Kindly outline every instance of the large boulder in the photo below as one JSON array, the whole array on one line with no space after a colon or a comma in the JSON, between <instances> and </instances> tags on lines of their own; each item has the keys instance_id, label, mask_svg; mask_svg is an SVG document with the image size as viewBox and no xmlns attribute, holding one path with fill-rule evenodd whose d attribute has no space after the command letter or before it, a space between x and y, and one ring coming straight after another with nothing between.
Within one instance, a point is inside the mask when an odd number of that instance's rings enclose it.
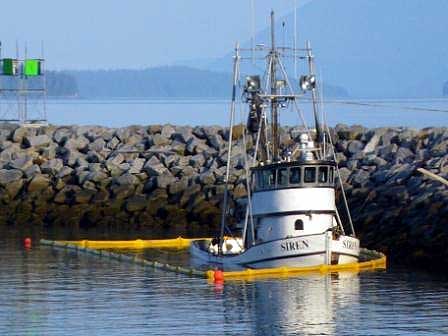
<instances>
[{"instance_id":1,"label":"large boulder","mask_svg":"<svg viewBox=\"0 0 448 336\"><path fill-rule=\"evenodd\" d=\"M368 153L375 152L375 150L380 142L381 137L379 134L375 133L370 139L368 143L365 146L363 150L364 153Z\"/></svg>"},{"instance_id":2,"label":"large boulder","mask_svg":"<svg viewBox=\"0 0 448 336\"><path fill-rule=\"evenodd\" d=\"M176 195L184 191L188 188L188 178L183 178L181 179L176 181L169 184L168 190L171 195Z\"/></svg>"},{"instance_id":3,"label":"large boulder","mask_svg":"<svg viewBox=\"0 0 448 336\"><path fill-rule=\"evenodd\" d=\"M70 139L64 143L64 147L70 150L81 151L85 151L90 143L88 139L83 136L81 136L79 137Z\"/></svg>"},{"instance_id":4,"label":"large boulder","mask_svg":"<svg viewBox=\"0 0 448 336\"><path fill-rule=\"evenodd\" d=\"M47 176L43 175L37 175L29 182L27 190L31 193L35 193L40 192L46 189L50 186L51 182L49 178Z\"/></svg>"},{"instance_id":5,"label":"large boulder","mask_svg":"<svg viewBox=\"0 0 448 336\"><path fill-rule=\"evenodd\" d=\"M159 188L163 189L167 189L170 184L176 182L176 178L175 177L170 174L172 173L167 172L167 173L160 175L156 177L156 186Z\"/></svg>"},{"instance_id":6,"label":"large boulder","mask_svg":"<svg viewBox=\"0 0 448 336\"><path fill-rule=\"evenodd\" d=\"M86 204L90 203L90 202L95 195L96 193L96 191L87 189L82 189L74 194L74 199L75 203L80 204Z\"/></svg>"},{"instance_id":7,"label":"large boulder","mask_svg":"<svg viewBox=\"0 0 448 336\"><path fill-rule=\"evenodd\" d=\"M73 133L73 131L71 127L61 127L57 129L56 129L53 134L53 140L58 144L61 146L63 146L68 139L72 137Z\"/></svg>"},{"instance_id":8,"label":"large boulder","mask_svg":"<svg viewBox=\"0 0 448 336\"><path fill-rule=\"evenodd\" d=\"M143 168L144 171L150 176L159 176L167 173L168 169L158 160L156 156L152 156L146 163Z\"/></svg>"},{"instance_id":9,"label":"large boulder","mask_svg":"<svg viewBox=\"0 0 448 336\"><path fill-rule=\"evenodd\" d=\"M348 145L347 150L350 155L353 155L363 150L364 146L364 145L361 141L357 140L351 140Z\"/></svg>"},{"instance_id":10,"label":"large boulder","mask_svg":"<svg viewBox=\"0 0 448 336\"><path fill-rule=\"evenodd\" d=\"M25 136L26 136L31 133L29 132L32 131L28 128L24 127L18 127L20 128L16 128L12 134L12 141L16 143L22 143Z\"/></svg>"},{"instance_id":11,"label":"large boulder","mask_svg":"<svg viewBox=\"0 0 448 336\"><path fill-rule=\"evenodd\" d=\"M114 155L107 159L107 163L111 163L112 164L117 165L121 164L124 160L124 156L120 153L119 153L115 155Z\"/></svg>"},{"instance_id":12,"label":"large boulder","mask_svg":"<svg viewBox=\"0 0 448 336\"><path fill-rule=\"evenodd\" d=\"M126 200L126 210L130 212L137 212L142 211L147 207L148 203L148 201L144 196L140 195L136 195Z\"/></svg>"},{"instance_id":13,"label":"large boulder","mask_svg":"<svg viewBox=\"0 0 448 336\"><path fill-rule=\"evenodd\" d=\"M105 181L108 180L109 176L105 173L102 171L93 171L87 174L85 181L86 180L87 181L95 182L94 183L100 184Z\"/></svg>"},{"instance_id":14,"label":"large boulder","mask_svg":"<svg viewBox=\"0 0 448 336\"><path fill-rule=\"evenodd\" d=\"M225 144L221 136L217 133L216 133L208 136L208 143L210 146L218 151L222 150L221 149Z\"/></svg>"},{"instance_id":15,"label":"large boulder","mask_svg":"<svg viewBox=\"0 0 448 336\"><path fill-rule=\"evenodd\" d=\"M162 127L161 134L162 136L168 139L170 139L175 132L176 132L174 128L170 125L165 125Z\"/></svg>"},{"instance_id":16,"label":"large boulder","mask_svg":"<svg viewBox=\"0 0 448 336\"><path fill-rule=\"evenodd\" d=\"M28 178L31 178L35 176L36 175L41 173L40 167L36 164L33 164L33 165L29 167L24 171L24 175Z\"/></svg>"},{"instance_id":17,"label":"large boulder","mask_svg":"<svg viewBox=\"0 0 448 336\"><path fill-rule=\"evenodd\" d=\"M18 169L22 171L24 171L31 167L33 164L33 157L29 155L20 155L9 163L9 167L13 169Z\"/></svg>"},{"instance_id":18,"label":"large boulder","mask_svg":"<svg viewBox=\"0 0 448 336\"><path fill-rule=\"evenodd\" d=\"M153 142L155 146L162 146L169 145L170 143L170 139L160 134L155 134L153 137Z\"/></svg>"},{"instance_id":19,"label":"large boulder","mask_svg":"<svg viewBox=\"0 0 448 336\"><path fill-rule=\"evenodd\" d=\"M205 158L202 154L198 154L191 157L190 156L189 164L191 167L198 168L202 167L205 163Z\"/></svg>"},{"instance_id":20,"label":"large boulder","mask_svg":"<svg viewBox=\"0 0 448 336\"><path fill-rule=\"evenodd\" d=\"M190 127L178 127L176 133L175 133L171 136L176 140L184 144L187 144L194 136Z\"/></svg>"},{"instance_id":21,"label":"large boulder","mask_svg":"<svg viewBox=\"0 0 448 336\"><path fill-rule=\"evenodd\" d=\"M65 166L59 171L58 176L59 178L63 178L67 176L70 176L74 170L71 168L67 166Z\"/></svg>"},{"instance_id":22,"label":"large boulder","mask_svg":"<svg viewBox=\"0 0 448 336\"><path fill-rule=\"evenodd\" d=\"M8 170L6 169L0 169L0 185L2 186L6 186L10 183L17 181L21 179L23 175L22 171L15 169Z\"/></svg>"},{"instance_id":23,"label":"large boulder","mask_svg":"<svg viewBox=\"0 0 448 336\"><path fill-rule=\"evenodd\" d=\"M141 158L137 158L128 163L130 164L130 168L128 171L128 173L133 174L137 174L141 173L145 163L145 159Z\"/></svg>"},{"instance_id":24,"label":"large boulder","mask_svg":"<svg viewBox=\"0 0 448 336\"><path fill-rule=\"evenodd\" d=\"M41 164L40 168L43 173L53 175L57 175L62 169L64 167L62 159L53 159L48 161L47 161L42 164Z\"/></svg>"},{"instance_id":25,"label":"large boulder","mask_svg":"<svg viewBox=\"0 0 448 336\"><path fill-rule=\"evenodd\" d=\"M8 184L5 188L5 189L7 193L10 197L12 199L14 199L18 194L22 188L24 184L24 180L23 179L19 179Z\"/></svg>"},{"instance_id":26,"label":"large boulder","mask_svg":"<svg viewBox=\"0 0 448 336\"><path fill-rule=\"evenodd\" d=\"M140 183L138 178L132 174L126 173L122 175L113 179L114 182L119 185L137 185Z\"/></svg>"},{"instance_id":27,"label":"large boulder","mask_svg":"<svg viewBox=\"0 0 448 336\"><path fill-rule=\"evenodd\" d=\"M32 136L28 136L28 135L24 137L23 142L25 146L30 147L35 149L45 147L51 144L52 140L51 139L48 135L44 134L42 135Z\"/></svg>"},{"instance_id":28,"label":"large boulder","mask_svg":"<svg viewBox=\"0 0 448 336\"><path fill-rule=\"evenodd\" d=\"M207 170L207 171L199 175L199 180L201 184L206 185L211 185L215 183L215 179L216 181L215 175L212 170Z\"/></svg>"}]
</instances>

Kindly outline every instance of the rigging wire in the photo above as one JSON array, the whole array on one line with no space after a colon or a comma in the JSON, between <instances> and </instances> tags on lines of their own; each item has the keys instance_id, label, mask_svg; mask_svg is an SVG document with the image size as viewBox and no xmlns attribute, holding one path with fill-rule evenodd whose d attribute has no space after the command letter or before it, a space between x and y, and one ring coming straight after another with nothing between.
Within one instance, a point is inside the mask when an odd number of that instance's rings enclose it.
<instances>
[{"instance_id":1,"label":"rigging wire","mask_svg":"<svg viewBox=\"0 0 448 336\"><path fill-rule=\"evenodd\" d=\"M413 111L426 112L435 112L448 113L448 110L425 107L409 106L400 106L392 104L382 104L367 102L358 101L336 100L325 100L323 101L325 104L344 105L349 105L358 106L384 108L395 108L401 110ZM313 100L305 97L300 100L310 102Z\"/></svg>"}]
</instances>

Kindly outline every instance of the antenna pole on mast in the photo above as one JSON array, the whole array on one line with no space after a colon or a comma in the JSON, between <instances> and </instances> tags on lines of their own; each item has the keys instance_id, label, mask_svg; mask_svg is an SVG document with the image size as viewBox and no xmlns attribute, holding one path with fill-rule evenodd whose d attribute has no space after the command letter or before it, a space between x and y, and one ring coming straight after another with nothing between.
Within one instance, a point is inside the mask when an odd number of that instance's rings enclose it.
<instances>
[{"instance_id":1,"label":"antenna pole on mast","mask_svg":"<svg viewBox=\"0 0 448 336\"><path fill-rule=\"evenodd\" d=\"M251 0L251 37L252 59L252 63L255 64L255 37L256 33L255 22L255 0Z\"/></svg>"},{"instance_id":2,"label":"antenna pole on mast","mask_svg":"<svg viewBox=\"0 0 448 336\"><path fill-rule=\"evenodd\" d=\"M319 144L322 140L322 132L319 119L318 103L318 99L317 94L315 86L311 91L312 95L313 113L315 122L316 134L316 139ZM306 45L309 70L310 75L313 76L315 75L314 61L314 57L312 53L310 41L307 41Z\"/></svg>"},{"instance_id":3,"label":"antenna pole on mast","mask_svg":"<svg viewBox=\"0 0 448 336\"><path fill-rule=\"evenodd\" d=\"M294 52L293 50L294 58L294 75L296 79L298 77L297 60L297 17L297 0L294 0Z\"/></svg>"},{"instance_id":4,"label":"antenna pole on mast","mask_svg":"<svg viewBox=\"0 0 448 336\"><path fill-rule=\"evenodd\" d=\"M276 76L277 60L278 56L276 48L275 39L275 15L273 10L271 13L271 51L270 55L271 59L270 77L271 95L274 97L277 95L277 80ZM276 98L271 99L272 137L272 146L273 160L274 162L279 160L279 150L278 127L278 106Z\"/></svg>"}]
</instances>

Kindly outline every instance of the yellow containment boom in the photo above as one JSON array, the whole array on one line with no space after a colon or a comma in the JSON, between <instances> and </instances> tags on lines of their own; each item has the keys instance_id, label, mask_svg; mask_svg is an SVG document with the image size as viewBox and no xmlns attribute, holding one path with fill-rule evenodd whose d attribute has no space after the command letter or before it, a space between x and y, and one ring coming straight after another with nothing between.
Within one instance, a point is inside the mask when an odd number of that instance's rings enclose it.
<instances>
[{"instance_id":1,"label":"yellow containment boom","mask_svg":"<svg viewBox=\"0 0 448 336\"><path fill-rule=\"evenodd\" d=\"M304 267L286 267L263 269L248 269L241 271L228 271L220 272L211 270L207 272L207 278L212 281L245 280L250 280L266 278L283 278L290 277L312 273L319 273L324 274L340 272L355 272L373 270L386 269L387 265L387 259L385 255L374 251L368 251L373 253L372 257L376 259L362 262L338 265L323 265Z\"/></svg>"},{"instance_id":2,"label":"yellow containment boom","mask_svg":"<svg viewBox=\"0 0 448 336\"><path fill-rule=\"evenodd\" d=\"M162 263L155 261L146 260L138 256L133 256L129 254L107 251L107 249L134 249L157 248L169 248L184 249L189 247L193 241L202 239L211 240L211 238L202 238L188 239L179 237L174 239L154 240L110 241L93 241L89 240L75 241L53 241L41 239L40 243L55 248L73 250L106 258L129 262L156 269L197 277L206 278L210 281L217 283L228 281L249 281L253 280L271 278L271 279L292 277L315 273L326 274L340 272L349 272L372 271L382 269L386 269L387 260L385 255L379 252L361 249L361 257L366 261L355 263L340 265L320 265L316 266L295 268L291 267L287 267L264 269L248 269L241 271L201 270Z\"/></svg>"},{"instance_id":3,"label":"yellow containment boom","mask_svg":"<svg viewBox=\"0 0 448 336\"><path fill-rule=\"evenodd\" d=\"M211 240L211 238L197 238L191 239L179 237L174 239L150 240L140 240L142 239L123 241L95 241L91 240L69 241L60 241L58 243L75 245L80 247L98 249L139 249L162 248L172 248L181 249L188 248L193 241L200 240Z\"/></svg>"}]
</instances>

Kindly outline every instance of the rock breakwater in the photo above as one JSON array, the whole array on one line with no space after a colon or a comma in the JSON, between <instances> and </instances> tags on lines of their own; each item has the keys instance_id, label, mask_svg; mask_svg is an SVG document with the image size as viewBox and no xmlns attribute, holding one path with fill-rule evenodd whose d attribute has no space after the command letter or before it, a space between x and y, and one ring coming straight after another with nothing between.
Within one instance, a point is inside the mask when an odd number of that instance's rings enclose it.
<instances>
[{"instance_id":1,"label":"rock breakwater","mask_svg":"<svg viewBox=\"0 0 448 336\"><path fill-rule=\"evenodd\" d=\"M151 228L168 226L174 230L193 226L216 227L219 222L227 154L228 129L214 126L204 127L173 126L169 125L135 126L116 129L92 126L49 127L34 129L0 124L0 221L16 225L66 226L147 227ZM355 225L363 243L367 247L381 250L401 260L423 263L432 262L448 262L448 188L418 173L416 169L423 167L441 176L448 177L448 128L432 128L420 130L401 128L368 129L358 126L339 125L331 130ZM237 126L234 133L235 150L231 158L232 173L231 180L232 208L237 208L235 200L246 195L244 165L245 148L240 138L241 128ZM300 133L296 128L283 128L281 134L281 142L284 149L295 141ZM249 149L249 158L254 153Z\"/></svg>"}]
</instances>

